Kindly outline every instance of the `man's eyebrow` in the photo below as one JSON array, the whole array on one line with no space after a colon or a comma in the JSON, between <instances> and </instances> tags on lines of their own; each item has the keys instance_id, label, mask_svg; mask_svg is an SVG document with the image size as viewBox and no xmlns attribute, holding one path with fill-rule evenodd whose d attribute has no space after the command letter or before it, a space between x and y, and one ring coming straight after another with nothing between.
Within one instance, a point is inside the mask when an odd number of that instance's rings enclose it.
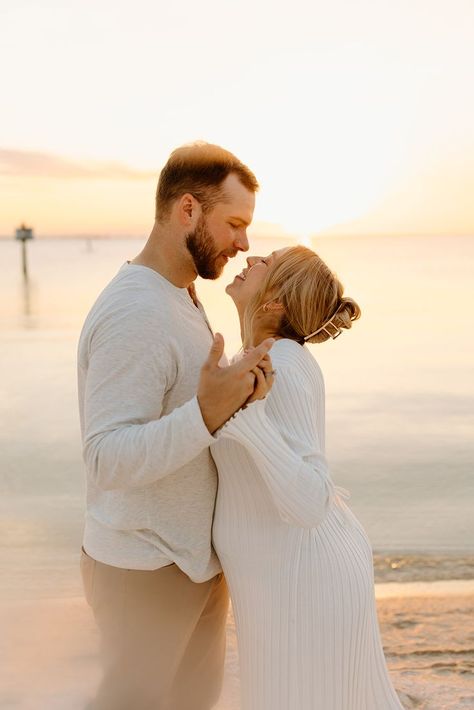
<instances>
[{"instance_id":1,"label":"man's eyebrow","mask_svg":"<svg viewBox=\"0 0 474 710\"><path fill-rule=\"evenodd\" d=\"M250 222L249 222L244 219L240 217L235 216L231 216L230 219L241 222L243 225L248 226L249 226Z\"/></svg>"}]
</instances>

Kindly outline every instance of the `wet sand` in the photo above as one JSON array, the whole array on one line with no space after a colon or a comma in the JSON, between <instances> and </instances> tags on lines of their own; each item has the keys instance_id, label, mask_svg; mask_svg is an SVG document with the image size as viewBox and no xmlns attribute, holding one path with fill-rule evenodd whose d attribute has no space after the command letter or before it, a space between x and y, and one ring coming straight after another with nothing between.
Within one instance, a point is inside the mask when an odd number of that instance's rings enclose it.
<instances>
[{"instance_id":1,"label":"wet sand","mask_svg":"<svg viewBox=\"0 0 474 710\"><path fill-rule=\"evenodd\" d=\"M474 583L452 581L442 588L436 583L431 584L376 585L378 611L383 642L390 672L403 704L407 710L457 710L474 707ZM2 603L0 620L3 631L0 643L0 709L5 710L82 710L93 693L100 676L98 657L98 635L90 610L82 596L56 599L26 600L10 600ZM228 624L228 646L223 694L216 710L238 710L239 685L237 648L233 618L230 612Z\"/></svg>"}]
</instances>

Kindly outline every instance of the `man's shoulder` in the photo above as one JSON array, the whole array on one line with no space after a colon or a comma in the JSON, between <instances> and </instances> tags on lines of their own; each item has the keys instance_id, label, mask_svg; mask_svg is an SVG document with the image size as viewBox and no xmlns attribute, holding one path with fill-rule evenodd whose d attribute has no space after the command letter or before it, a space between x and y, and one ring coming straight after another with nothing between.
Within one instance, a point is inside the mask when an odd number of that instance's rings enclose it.
<instances>
[{"instance_id":1,"label":"man's shoulder","mask_svg":"<svg viewBox=\"0 0 474 710\"><path fill-rule=\"evenodd\" d=\"M145 317L150 314L158 317L166 314L166 309L162 307L169 301L169 295L166 289L162 287L159 279L150 278L150 275L141 270L135 269L126 269L122 268L104 289L96 301L92 309L101 312L108 312L123 315L129 313L136 317Z\"/></svg>"},{"instance_id":2,"label":"man's shoulder","mask_svg":"<svg viewBox=\"0 0 474 710\"><path fill-rule=\"evenodd\" d=\"M101 293L87 315L82 331L81 339L89 339L99 333L111 335L115 333L126 338L142 337L145 332L148 340L153 337L160 338L167 332L169 323L169 311L168 296L165 289L160 288L159 281L153 282L138 270L127 270L122 267Z\"/></svg>"}]
</instances>

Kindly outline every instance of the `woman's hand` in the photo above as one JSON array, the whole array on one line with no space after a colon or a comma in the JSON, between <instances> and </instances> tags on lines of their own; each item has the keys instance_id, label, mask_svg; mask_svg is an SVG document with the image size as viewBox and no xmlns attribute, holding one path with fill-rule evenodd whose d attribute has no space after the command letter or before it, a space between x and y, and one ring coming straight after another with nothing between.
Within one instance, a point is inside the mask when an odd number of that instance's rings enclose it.
<instances>
[{"instance_id":1,"label":"woman's hand","mask_svg":"<svg viewBox=\"0 0 474 710\"><path fill-rule=\"evenodd\" d=\"M261 359L257 365L252 371L255 376L255 384L254 391L245 403L245 406L250 403L259 399L264 399L270 391L274 381L275 371L273 368L270 355L267 352ZM243 352L246 354L254 348L249 348Z\"/></svg>"},{"instance_id":2,"label":"woman's hand","mask_svg":"<svg viewBox=\"0 0 474 710\"><path fill-rule=\"evenodd\" d=\"M249 401L249 397L261 398L265 395L268 389L261 375L257 375L256 370L260 370L261 365L268 370L269 365L264 363L267 354L275 341L271 338L264 340L258 347L254 348L238 361L229 366L220 367L219 363L224 352L224 341L221 334L216 334L207 359L202 368L198 386L197 397L203 419L210 433L214 433L219 428L236 412Z\"/></svg>"}]
</instances>

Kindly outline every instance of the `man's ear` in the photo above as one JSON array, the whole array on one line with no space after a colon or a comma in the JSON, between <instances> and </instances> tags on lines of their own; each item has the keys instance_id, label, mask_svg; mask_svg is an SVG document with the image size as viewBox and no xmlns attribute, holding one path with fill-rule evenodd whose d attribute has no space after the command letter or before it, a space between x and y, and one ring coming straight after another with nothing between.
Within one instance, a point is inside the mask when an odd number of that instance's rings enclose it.
<instances>
[{"instance_id":1,"label":"man's ear","mask_svg":"<svg viewBox=\"0 0 474 710\"><path fill-rule=\"evenodd\" d=\"M194 227L198 220L201 212L200 206L196 199L190 193L186 193L180 197L177 204L177 212L180 223L186 227Z\"/></svg>"}]
</instances>

